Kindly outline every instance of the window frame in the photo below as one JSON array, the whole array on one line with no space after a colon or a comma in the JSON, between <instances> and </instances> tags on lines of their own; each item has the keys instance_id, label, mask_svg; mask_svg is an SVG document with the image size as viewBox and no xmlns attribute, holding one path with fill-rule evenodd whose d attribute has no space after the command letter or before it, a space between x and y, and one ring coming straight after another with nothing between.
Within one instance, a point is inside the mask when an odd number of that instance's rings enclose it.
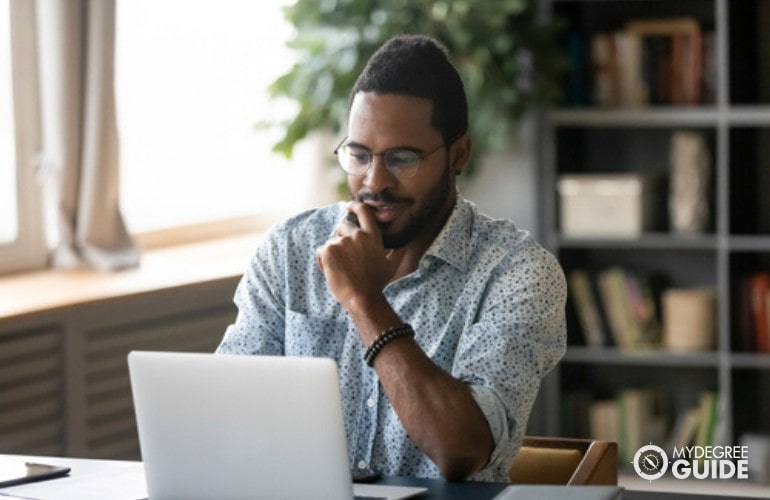
<instances>
[{"instance_id":1,"label":"window frame","mask_svg":"<svg viewBox=\"0 0 770 500\"><path fill-rule=\"evenodd\" d=\"M42 197L41 187L38 181L38 160L41 142L39 113L37 59L36 55L35 2L9 0L9 10L11 45L11 65L16 154L16 182L18 221L18 233L15 241L0 244L0 275L45 267L48 260L48 249L41 201Z\"/></svg>"}]
</instances>

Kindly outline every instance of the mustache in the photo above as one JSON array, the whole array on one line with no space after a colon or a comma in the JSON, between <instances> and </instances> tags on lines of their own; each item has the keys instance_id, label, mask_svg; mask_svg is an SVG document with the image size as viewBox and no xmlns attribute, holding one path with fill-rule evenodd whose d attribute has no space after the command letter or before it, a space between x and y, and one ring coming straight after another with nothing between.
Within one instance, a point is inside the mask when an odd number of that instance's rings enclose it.
<instances>
[{"instance_id":1,"label":"mustache","mask_svg":"<svg viewBox=\"0 0 770 500\"><path fill-rule=\"evenodd\" d=\"M366 202L397 203L402 202L406 202L410 201L406 198L398 197L387 191L377 192L377 193L365 191L359 192L356 198L356 200L363 203Z\"/></svg>"}]
</instances>

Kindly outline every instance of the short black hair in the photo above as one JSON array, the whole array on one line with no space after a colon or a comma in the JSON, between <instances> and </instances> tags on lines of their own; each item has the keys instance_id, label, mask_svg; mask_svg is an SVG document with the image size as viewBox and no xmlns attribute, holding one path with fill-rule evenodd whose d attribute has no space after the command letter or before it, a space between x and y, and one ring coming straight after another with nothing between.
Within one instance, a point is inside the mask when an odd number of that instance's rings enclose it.
<instances>
[{"instance_id":1,"label":"short black hair","mask_svg":"<svg viewBox=\"0 0 770 500\"><path fill-rule=\"evenodd\" d=\"M386 41L370 58L351 91L348 106L348 110L358 92L391 93L430 99L433 103L432 125L439 130L446 145L465 134L468 127L468 105L463 83L461 77L449 58L447 50L443 44L429 36L409 34L396 36Z\"/></svg>"}]
</instances>

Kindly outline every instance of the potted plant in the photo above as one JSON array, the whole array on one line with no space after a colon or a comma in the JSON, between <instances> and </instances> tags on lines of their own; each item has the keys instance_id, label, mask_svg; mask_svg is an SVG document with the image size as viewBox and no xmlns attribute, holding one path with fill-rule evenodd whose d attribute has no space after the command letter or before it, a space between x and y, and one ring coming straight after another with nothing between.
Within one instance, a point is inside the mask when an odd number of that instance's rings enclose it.
<instances>
[{"instance_id":1,"label":"potted plant","mask_svg":"<svg viewBox=\"0 0 770 500\"><path fill-rule=\"evenodd\" d=\"M283 135L273 149L290 157L296 143L315 130L329 128L335 131L344 123L349 91L369 57L387 38L402 33L419 33L434 36L445 44L464 81L470 109L469 125L474 143L475 159L488 150L505 145L518 120L534 107L554 102L560 95L560 79L568 64L557 39L561 27L556 23L544 23L539 18L537 0L416 0L298 0L285 9L285 15L297 30L289 45L297 54L297 62L288 72L277 79L270 88L271 97L286 97L300 104L296 115L283 125Z\"/></svg>"}]
</instances>

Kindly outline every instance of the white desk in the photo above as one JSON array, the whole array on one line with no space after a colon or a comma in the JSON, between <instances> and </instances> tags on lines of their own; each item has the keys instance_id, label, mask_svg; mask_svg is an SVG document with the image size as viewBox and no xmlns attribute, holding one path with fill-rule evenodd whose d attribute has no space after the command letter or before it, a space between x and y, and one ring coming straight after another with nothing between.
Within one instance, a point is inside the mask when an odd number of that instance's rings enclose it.
<instances>
[{"instance_id":1,"label":"white desk","mask_svg":"<svg viewBox=\"0 0 770 500\"><path fill-rule=\"evenodd\" d=\"M92 500L134 500L147 498L142 462L11 455L0 455L4 457L16 457L23 460L67 466L72 468L71 476L0 489L0 500ZM702 484L703 490L694 490L692 482L666 483L661 482L658 486L661 491L653 491L652 485L631 481L626 477L619 482L626 488L622 498L626 500L721 500L752 497L769 498L767 486L753 485L756 489L737 489L723 490L731 484L709 481ZM427 500L494 499L507 485L500 483L451 483L436 479L424 479L385 477L379 483L397 486L420 486L428 488L428 492L420 497Z\"/></svg>"},{"instance_id":2,"label":"white desk","mask_svg":"<svg viewBox=\"0 0 770 500\"><path fill-rule=\"evenodd\" d=\"M59 500L86 499L113 500L134 500L147 498L142 462L69 458L5 455L33 462L67 466L72 468L70 476L66 477L14 486L0 489L0 500L17 498L26 500L30 499Z\"/></svg>"},{"instance_id":3,"label":"white desk","mask_svg":"<svg viewBox=\"0 0 770 500\"><path fill-rule=\"evenodd\" d=\"M134 500L147 498L142 462L43 457L34 457L15 455L0 455L0 457L16 457L22 460L66 466L71 467L71 476L0 489L0 500ZM502 483L447 482L439 479L421 479L398 477L386 477L377 482L381 485L397 489L420 487L428 490L417 498L427 500L466 500L470 498L481 500L493 499L508 486Z\"/></svg>"}]
</instances>

